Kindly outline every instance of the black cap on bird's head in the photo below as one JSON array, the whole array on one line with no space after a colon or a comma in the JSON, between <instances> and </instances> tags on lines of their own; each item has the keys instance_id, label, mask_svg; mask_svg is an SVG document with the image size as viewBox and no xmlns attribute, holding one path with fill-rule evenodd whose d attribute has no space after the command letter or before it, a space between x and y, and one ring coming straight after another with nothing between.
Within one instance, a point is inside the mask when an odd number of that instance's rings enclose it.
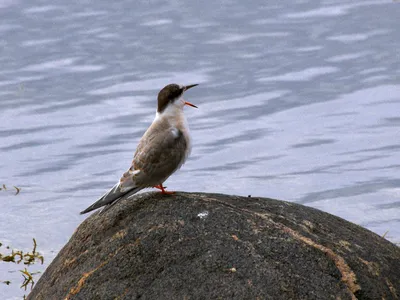
<instances>
[{"instance_id":1,"label":"black cap on bird's head","mask_svg":"<svg viewBox=\"0 0 400 300\"><path fill-rule=\"evenodd\" d=\"M199 84L194 84L185 86L181 86L176 84L170 84L161 89L161 90L158 95L158 105L157 112L160 113L171 103L174 103L174 101L180 98L185 91L189 89L198 85ZM187 105L197 108L198 107L192 104L193 103L187 102L185 101L184 104Z\"/></svg>"}]
</instances>

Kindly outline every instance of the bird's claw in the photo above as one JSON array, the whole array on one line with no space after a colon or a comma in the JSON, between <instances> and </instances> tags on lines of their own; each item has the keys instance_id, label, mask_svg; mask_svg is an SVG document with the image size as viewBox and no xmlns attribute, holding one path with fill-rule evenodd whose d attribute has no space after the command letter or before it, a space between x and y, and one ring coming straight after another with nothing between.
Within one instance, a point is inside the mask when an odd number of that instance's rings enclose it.
<instances>
[{"instance_id":1,"label":"bird's claw","mask_svg":"<svg viewBox=\"0 0 400 300\"><path fill-rule=\"evenodd\" d=\"M165 187L161 184L157 185L153 187L156 188L160 190L161 190L161 194L170 195L176 193L173 191L168 191L164 190L168 187Z\"/></svg>"}]
</instances>

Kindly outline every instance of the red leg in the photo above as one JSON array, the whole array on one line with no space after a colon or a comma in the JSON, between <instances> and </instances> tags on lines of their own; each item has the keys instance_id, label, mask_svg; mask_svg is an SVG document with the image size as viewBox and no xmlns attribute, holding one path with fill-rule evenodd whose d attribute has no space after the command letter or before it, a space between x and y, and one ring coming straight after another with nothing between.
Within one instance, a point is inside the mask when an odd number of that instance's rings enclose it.
<instances>
[{"instance_id":1,"label":"red leg","mask_svg":"<svg viewBox=\"0 0 400 300\"><path fill-rule=\"evenodd\" d=\"M161 184L158 185L153 187L159 189L160 189L162 194L165 194L170 195L176 193L173 191L166 191L165 188L167 187L165 187Z\"/></svg>"},{"instance_id":2,"label":"red leg","mask_svg":"<svg viewBox=\"0 0 400 300\"><path fill-rule=\"evenodd\" d=\"M162 186L163 185L157 185L152 188L155 188L161 190L163 189Z\"/></svg>"}]
</instances>

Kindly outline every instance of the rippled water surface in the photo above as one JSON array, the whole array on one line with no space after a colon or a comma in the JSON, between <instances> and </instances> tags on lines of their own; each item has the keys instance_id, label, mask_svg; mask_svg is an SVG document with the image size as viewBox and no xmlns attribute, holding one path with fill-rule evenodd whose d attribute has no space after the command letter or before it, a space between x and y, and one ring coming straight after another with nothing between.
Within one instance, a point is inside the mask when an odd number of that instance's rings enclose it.
<instances>
[{"instance_id":1,"label":"rippled water surface","mask_svg":"<svg viewBox=\"0 0 400 300\"><path fill-rule=\"evenodd\" d=\"M0 5L0 184L6 184L8 191L0 190L0 242L28 250L31 246L31 237L36 238L47 265L69 238L79 223L86 217L78 214L113 184L129 166L137 142L154 117L156 95L160 88L171 82L201 84L188 92L186 98L197 105L199 109L186 108L193 139L192 155L184 167L167 181L168 188L175 190L217 192L278 198L312 206L342 217L365 227L395 242L400 241L400 34L400 3L388 1L251 1L224 1L206 4L193 1L49 1L1 0ZM10 286L0 285L1 299L21 298L19 271L3 263L0 267L0 280L9 279L14 283ZM20 195L14 196L13 185L21 188Z\"/></svg>"}]
</instances>

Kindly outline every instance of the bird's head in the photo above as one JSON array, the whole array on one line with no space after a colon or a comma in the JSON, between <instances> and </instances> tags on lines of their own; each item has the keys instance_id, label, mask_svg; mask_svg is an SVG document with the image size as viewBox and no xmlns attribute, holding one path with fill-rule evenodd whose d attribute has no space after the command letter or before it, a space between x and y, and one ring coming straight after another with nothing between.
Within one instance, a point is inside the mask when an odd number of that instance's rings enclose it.
<instances>
[{"instance_id":1,"label":"bird's head","mask_svg":"<svg viewBox=\"0 0 400 300\"><path fill-rule=\"evenodd\" d=\"M184 92L193 87L197 86L199 84L194 84L185 86L176 84L170 84L161 89L158 95L158 102L157 113L161 113L171 105L177 108L182 108L186 105L191 106L196 108L198 107L191 103L184 100L183 97Z\"/></svg>"}]
</instances>

